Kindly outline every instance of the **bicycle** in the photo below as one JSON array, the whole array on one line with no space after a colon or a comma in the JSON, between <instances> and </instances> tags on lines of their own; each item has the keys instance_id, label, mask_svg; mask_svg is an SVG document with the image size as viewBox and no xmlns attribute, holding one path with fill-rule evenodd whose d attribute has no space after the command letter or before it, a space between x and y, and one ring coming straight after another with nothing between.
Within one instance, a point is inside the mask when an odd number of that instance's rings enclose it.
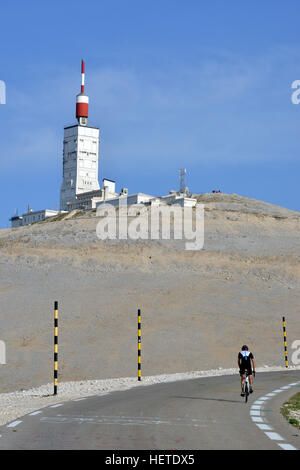
<instances>
[{"instance_id":1,"label":"bicycle","mask_svg":"<svg viewBox=\"0 0 300 470\"><path fill-rule=\"evenodd\" d=\"M247 403L249 394L250 394L249 389L249 373L246 369L245 374L245 382L244 387L245 399L245 403ZM253 375L255 378L255 371L253 371Z\"/></svg>"},{"instance_id":2,"label":"bicycle","mask_svg":"<svg viewBox=\"0 0 300 470\"><path fill-rule=\"evenodd\" d=\"M247 403L249 394L250 394L249 391L249 375L248 371L245 371L245 382L244 387L245 399L245 403Z\"/></svg>"}]
</instances>

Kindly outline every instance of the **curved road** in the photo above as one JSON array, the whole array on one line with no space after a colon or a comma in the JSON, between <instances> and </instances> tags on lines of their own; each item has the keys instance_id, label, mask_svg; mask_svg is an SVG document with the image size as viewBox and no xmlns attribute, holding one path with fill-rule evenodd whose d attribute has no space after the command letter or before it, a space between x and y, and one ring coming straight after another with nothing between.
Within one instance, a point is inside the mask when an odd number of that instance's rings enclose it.
<instances>
[{"instance_id":1,"label":"curved road","mask_svg":"<svg viewBox=\"0 0 300 470\"><path fill-rule=\"evenodd\" d=\"M143 386L124 391L67 402L41 409L0 428L0 449L104 449L108 450L155 449L190 449L194 450L231 449L300 449L300 431L288 424L279 411L281 404L289 397L300 390L300 373L296 371L273 372L256 374L254 394L250 396L250 401L246 405L239 394L239 375L195 379L149 386Z\"/></svg>"}]
</instances>

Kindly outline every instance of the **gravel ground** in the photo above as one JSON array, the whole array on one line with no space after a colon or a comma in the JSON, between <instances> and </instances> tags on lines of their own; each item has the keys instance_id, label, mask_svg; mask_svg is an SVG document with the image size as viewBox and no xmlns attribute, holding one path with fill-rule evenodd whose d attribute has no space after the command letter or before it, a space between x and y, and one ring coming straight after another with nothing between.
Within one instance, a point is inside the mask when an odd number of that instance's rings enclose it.
<instances>
[{"instance_id":1,"label":"gravel ground","mask_svg":"<svg viewBox=\"0 0 300 470\"><path fill-rule=\"evenodd\" d=\"M80 381L60 383L58 387L58 395L53 396L53 384L48 384L38 387L20 391L0 394L0 425L4 425L32 412L57 403L83 398L96 395L104 395L116 391L127 390L134 387L138 387L166 382L170 382L205 377L210 377L224 375L236 375L237 389L238 390L239 378L237 374L237 369L220 369L215 370L195 371L185 373L167 374L155 376L143 377L141 382L137 382L137 378L128 377L124 378L97 380ZM266 372L286 370L284 367L266 367L256 368L256 372ZM300 366L294 366L289 368L290 371L300 370Z\"/></svg>"}]
</instances>

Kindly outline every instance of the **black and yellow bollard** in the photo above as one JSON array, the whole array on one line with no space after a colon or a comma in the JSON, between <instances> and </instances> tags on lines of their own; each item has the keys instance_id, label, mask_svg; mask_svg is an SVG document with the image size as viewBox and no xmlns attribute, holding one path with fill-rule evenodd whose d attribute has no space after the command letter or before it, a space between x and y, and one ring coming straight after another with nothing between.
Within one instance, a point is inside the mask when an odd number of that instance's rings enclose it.
<instances>
[{"instance_id":1,"label":"black and yellow bollard","mask_svg":"<svg viewBox=\"0 0 300 470\"><path fill-rule=\"evenodd\" d=\"M58 303L56 300L54 303L54 395L57 395L58 375Z\"/></svg>"},{"instance_id":2,"label":"black and yellow bollard","mask_svg":"<svg viewBox=\"0 0 300 470\"><path fill-rule=\"evenodd\" d=\"M141 311L142 310L138 309L138 381L141 381Z\"/></svg>"},{"instance_id":3,"label":"black and yellow bollard","mask_svg":"<svg viewBox=\"0 0 300 470\"><path fill-rule=\"evenodd\" d=\"M281 318L283 319L283 327L284 343L285 360L285 367L288 368L288 363L287 346L286 331L285 318L286 317Z\"/></svg>"}]
</instances>

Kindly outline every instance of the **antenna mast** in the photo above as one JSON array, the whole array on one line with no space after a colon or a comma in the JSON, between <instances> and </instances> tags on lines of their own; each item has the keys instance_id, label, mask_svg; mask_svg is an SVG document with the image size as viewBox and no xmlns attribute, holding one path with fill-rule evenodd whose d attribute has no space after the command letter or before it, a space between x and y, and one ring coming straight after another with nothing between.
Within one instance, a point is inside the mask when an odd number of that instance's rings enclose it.
<instances>
[{"instance_id":1,"label":"antenna mast","mask_svg":"<svg viewBox=\"0 0 300 470\"><path fill-rule=\"evenodd\" d=\"M88 119L88 112L89 98L85 93L85 62L86 61L82 60L81 65L81 92L76 97L76 117L79 124L80 125L87 125Z\"/></svg>"},{"instance_id":2,"label":"antenna mast","mask_svg":"<svg viewBox=\"0 0 300 470\"><path fill-rule=\"evenodd\" d=\"M186 192L186 169L184 168L182 168L180 169L179 170L180 183L179 192L181 194L185 194Z\"/></svg>"}]
</instances>

